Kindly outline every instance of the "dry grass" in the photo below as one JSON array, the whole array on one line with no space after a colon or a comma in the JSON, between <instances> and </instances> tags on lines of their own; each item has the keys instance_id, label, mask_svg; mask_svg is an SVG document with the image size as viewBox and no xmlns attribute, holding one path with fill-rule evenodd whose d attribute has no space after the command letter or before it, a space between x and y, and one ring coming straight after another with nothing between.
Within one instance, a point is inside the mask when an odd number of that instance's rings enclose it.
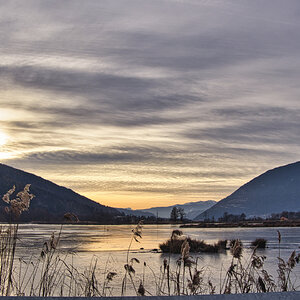
<instances>
[{"instance_id":1,"label":"dry grass","mask_svg":"<svg viewBox=\"0 0 300 300\"><path fill-rule=\"evenodd\" d=\"M132 230L132 235L130 243L127 250L127 261L125 265L124 264L125 274L122 283L122 289L121 296L123 296L126 294L128 278L129 277L131 285L134 290L136 295L139 296L141 295L141 291L144 289L142 283L140 285L138 289L137 288L135 283L133 277L135 274L134 264L137 263L141 263L138 259L134 257L130 259L129 258L130 251L133 241L135 241L139 243L141 238L142 238L142 222L139 222L136 227Z\"/></svg>"},{"instance_id":2,"label":"dry grass","mask_svg":"<svg viewBox=\"0 0 300 300\"><path fill-rule=\"evenodd\" d=\"M258 238L254 240L251 244L251 246L256 248L259 249L265 249L267 244L267 240L263 238Z\"/></svg>"},{"instance_id":3,"label":"dry grass","mask_svg":"<svg viewBox=\"0 0 300 300\"><path fill-rule=\"evenodd\" d=\"M165 242L160 244L159 247L163 253L168 253L179 254L181 253L182 245L186 242L188 242L190 248L190 252L195 253L217 253L221 251L226 249L227 241L225 240L221 240L214 244L213 245L205 243L203 240L199 240L193 239L189 237L185 238L183 238L175 232L175 234L173 231L171 238L169 239Z\"/></svg>"}]
</instances>

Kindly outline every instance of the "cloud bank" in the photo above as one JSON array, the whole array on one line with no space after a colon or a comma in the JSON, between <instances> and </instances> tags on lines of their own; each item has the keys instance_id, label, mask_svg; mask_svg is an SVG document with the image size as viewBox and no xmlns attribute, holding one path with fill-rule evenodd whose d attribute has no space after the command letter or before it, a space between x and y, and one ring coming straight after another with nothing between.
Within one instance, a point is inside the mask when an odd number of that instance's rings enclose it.
<instances>
[{"instance_id":1,"label":"cloud bank","mask_svg":"<svg viewBox=\"0 0 300 300\"><path fill-rule=\"evenodd\" d=\"M249 0L233 1L178 1L174 0L152 1L68 1L18 1L0 2L1 43L0 48L0 130L8 136L6 144L1 147L0 156L2 162L30 171L73 189L107 205L142 208L150 204L158 205L210 199L219 200L253 177L270 168L299 160L300 89L299 85L300 69L300 17L300 1Z\"/></svg>"}]
</instances>

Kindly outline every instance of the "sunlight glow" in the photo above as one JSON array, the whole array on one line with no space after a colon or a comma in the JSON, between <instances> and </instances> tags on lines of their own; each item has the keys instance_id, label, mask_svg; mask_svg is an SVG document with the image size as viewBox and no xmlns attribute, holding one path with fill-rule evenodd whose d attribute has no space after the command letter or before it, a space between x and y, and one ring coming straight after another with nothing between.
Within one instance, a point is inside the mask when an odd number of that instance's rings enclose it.
<instances>
[{"instance_id":1,"label":"sunlight glow","mask_svg":"<svg viewBox=\"0 0 300 300\"><path fill-rule=\"evenodd\" d=\"M8 138L6 134L0 131L0 146L4 146L2 145L6 144Z\"/></svg>"},{"instance_id":2,"label":"sunlight glow","mask_svg":"<svg viewBox=\"0 0 300 300\"><path fill-rule=\"evenodd\" d=\"M0 160L5 160L13 158L11 154L9 153L0 152Z\"/></svg>"},{"instance_id":3,"label":"sunlight glow","mask_svg":"<svg viewBox=\"0 0 300 300\"><path fill-rule=\"evenodd\" d=\"M3 160L9 159L13 157L12 156L11 153L7 152L4 148L1 147L4 146L8 141L8 135L6 134L2 131L0 131L0 159Z\"/></svg>"}]
</instances>

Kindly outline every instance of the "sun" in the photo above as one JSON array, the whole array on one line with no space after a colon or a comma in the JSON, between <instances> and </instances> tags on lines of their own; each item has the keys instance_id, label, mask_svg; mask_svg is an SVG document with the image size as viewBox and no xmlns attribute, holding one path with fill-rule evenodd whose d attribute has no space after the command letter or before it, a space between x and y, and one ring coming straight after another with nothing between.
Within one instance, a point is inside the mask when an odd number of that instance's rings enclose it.
<instances>
[{"instance_id":1,"label":"sun","mask_svg":"<svg viewBox=\"0 0 300 300\"><path fill-rule=\"evenodd\" d=\"M4 146L2 145L6 144L8 138L6 134L5 133L0 131L0 146Z\"/></svg>"}]
</instances>

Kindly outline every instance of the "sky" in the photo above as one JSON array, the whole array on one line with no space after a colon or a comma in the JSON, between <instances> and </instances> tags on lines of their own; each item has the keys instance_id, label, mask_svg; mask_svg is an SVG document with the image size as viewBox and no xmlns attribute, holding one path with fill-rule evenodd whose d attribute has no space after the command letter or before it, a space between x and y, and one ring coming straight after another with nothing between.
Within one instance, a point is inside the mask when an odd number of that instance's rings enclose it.
<instances>
[{"instance_id":1,"label":"sky","mask_svg":"<svg viewBox=\"0 0 300 300\"><path fill-rule=\"evenodd\" d=\"M116 207L144 208L205 200L220 200L254 177L269 169L299 160L300 146L300 50L300 1L296 0L221 0L91 0L87 1L67 0L0 0L0 162L30 172L67 187L105 205Z\"/></svg>"}]
</instances>

